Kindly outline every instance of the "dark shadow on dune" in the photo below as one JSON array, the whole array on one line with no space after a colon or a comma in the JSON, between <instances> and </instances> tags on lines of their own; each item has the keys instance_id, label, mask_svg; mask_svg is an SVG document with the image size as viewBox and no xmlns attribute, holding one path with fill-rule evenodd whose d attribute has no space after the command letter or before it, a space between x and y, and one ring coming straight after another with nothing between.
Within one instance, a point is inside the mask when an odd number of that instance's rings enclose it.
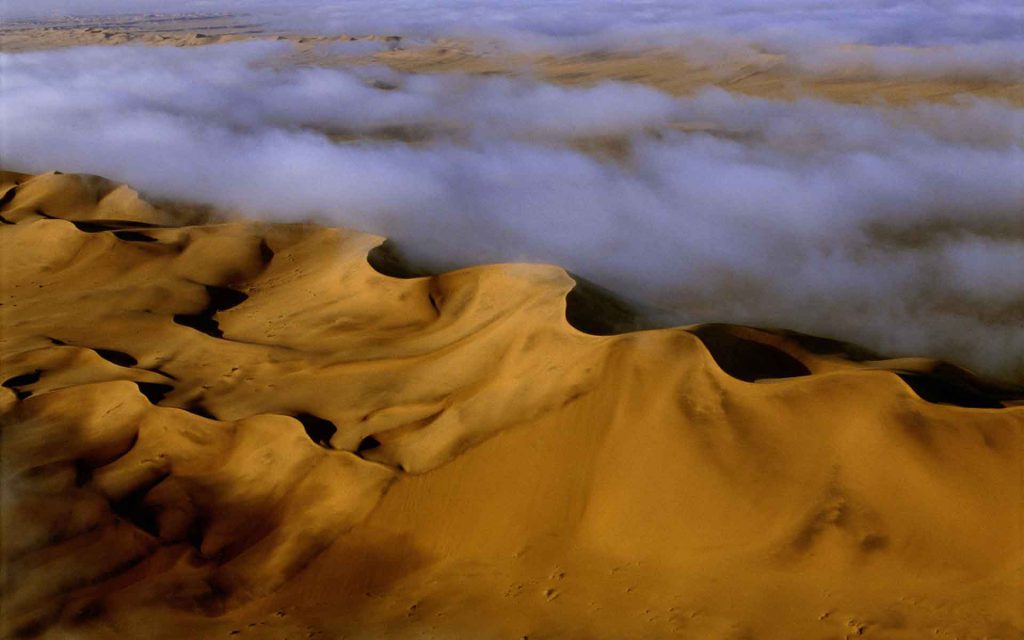
<instances>
[{"instance_id":1,"label":"dark shadow on dune","mask_svg":"<svg viewBox=\"0 0 1024 640\"><path fill-rule=\"evenodd\" d=\"M0 198L0 209L2 209L8 205L14 199L17 194L17 186L13 186L6 191Z\"/></svg>"},{"instance_id":2,"label":"dark shadow on dune","mask_svg":"<svg viewBox=\"0 0 1024 640\"><path fill-rule=\"evenodd\" d=\"M145 498L150 491L170 476L170 472L166 471L161 473L148 482L142 484L122 499L111 503L111 511L118 516L129 522L138 528L155 537L159 536L159 527L157 521L157 513L145 504Z\"/></svg>"},{"instance_id":3,"label":"dark shadow on dune","mask_svg":"<svg viewBox=\"0 0 1024 640\"><path fill-rule=\"evenodd\" d=\"M644 328L638 315L625 304L616 298L610 291L574 274L570 274L576 283L566 297L566 319L569 324L581 332L593 335L612 335L636 331Z\"/></svg>"},{"instance_id":4,"label":"dark shadow on dune","mask_svg":"<svg viewBox=\"0 0 1024 640\"><path fill-rule=\"evenodd\" d=\"M18 400L23 400L31 396L33 392L22 389L26 386L34 384L39 381L43 370L38 369L32 372L11 377L1 383L0 386L11 389Z\"/></svg>"},{"instance_id":5,"label":"dark shadow on dune","mask_svg":"<svg viewBox=\"0 0 1024 640\"><path fill-rule=\"evenodd\" d=\"M265 239L262 239L258 247L262 264L265 268L271 262L275 254L275 253L270 247Z\"/></svg>"},{"instance_id":6,"label":"dark shadow on dune","mask_svg":"<svg viewBox=\"0 0 1024 640\"><path fill-rule=\"evenodd\" d=\"M150 243L159 241L156 238L136 231L116 231L112 235L123 241Z\"/></svg>"},{"instance_id":7,"label":"dark shadow on dune","mask_svg":"<svg viewBox=\"0 0 1024 640\"><path fill-rule=\"evenodd\" d=\"M401 253L390 240L386 241L370 250L367 255L367 261L374 270L389 277L406 279L430 276L434 274L411 264Z\"/></svg>"},{"instance_id":8,"label":"dark shadow on dune","mask_svg":"<svg viewBox=\"0 0 1024 640\"><path fill-rule=\"evenodd\" d=\"M792 356L772 346L738 336L731 332L729 325L713 324L706 324L690 330L704 345L720 368L730 376L748 382L766 379L796 377L810 375L811 371L801 362Z\"/></svg>"},{"instance_id":9,"label":"dark shadow on dune","mask_svg":"<svg viewBox=\"0 0 1024 640\"><path fill-rule=\"evenodd\" d=\"M42 370L38 369L30 373L14 376L0 383L0 386L13 389L33 384L39 380L42 372Z\"/></svg>"},{"instance_id":10,"label":"dark shadow on dune","mask_svg":"<svg viewBox=\"0 0 1024 640\"><path fill-rule=\"evenodd\" d=\"M40 636L52 624L57 620L55 615L48 618L40 618L15 627L11 632L11 638L21 639L34 638Z\"/></svg>"},{"instance_id":11,"label":"dark shadow on dune","mask_svg":"<svg viewBox=\"0 0 1024 640\"><path fill-rule=\"evenodd\" d=\"M146 370L151 371L171 380L178 380L178 378L171 374L158 367L153 367Z\"/></svg>"},{"instance_id":12,"label":"dark shadow on dune","mask_svg":"<svg viewBox=\"0 0 1024 640\"><path fill-rule=\"evenodd\" d=\"M953 405L968 408L1005 408L1004 401L1024 399L1024 389L1010 387L979 380L951 365L940 365L930 373L906 372L895 373L922 399L932 403Z\"/></svg>"},{"instance_id":13,"label":"dark shadow on dune","mask_svg":"<svg viewBox=\"0 0 1024 640\"><path fill-rule=\"evenodd\" d=\"M242 292L223 286L206 285L206 290L209 297L208 309L218 312L230 309L240 304L248 299L248 295Z\"/></svg>"},{"instance_id":14,"label":"dark shadow on dune","mask_svg":"<svg viewBox=\"0 0 1024 640\"><path fill-rule=\"evenodd\" d=\"M198 313L200 314L175 314L172 319L177 324L188 327L208 335L212 337L219 338L223 337L223 333L220 329L218 323L212 318L212 314Z\"/></svg>"},{"instance_id":15,"label":"dark shadow on dune","mask_svg":"<svg viewBox=\"0 0 1024 640\"><path fill-rule=\"evenodd\" d=\"M138 229L161 228L161 225L139 221L125 220L90 220L86 221L68 220L79 230L88 233L94 233L127 229Z\"/></svg>"},{"instance_id":16,"label":"dark shadow on dune","mask_svg":"<svg viewBox=\"0 0 1024 640\"><path fill-rule=\"evenodd\" d=\"M233 308L248 299L248 294L227 287L212 285L205 285L208 298L208 303L203 310L195 314L175 314L172 319L177 324L191 328L216 338L222 338L223 334L214 316L218 312Z\"/></svg>"},{"instance_id":17,"label":"dark shadow on dune","mask_svg":"<svg viewBox=\"0 0 1024 640\"><path fill-rule=\"evenodd\" d=\"M355 453L358 455L364 452L379 448L381 445L380 441L375 436L370 435L363 438L358 445Z\"/></svg>"},{"instance_id":18,"label":"dark shadow on dune","mask_svg":"<svg viewBox=\"0 0 1024 640\"><path fill-rule=\"evenodd\" d=\"M149 402L155 405L162 401L166 396L174 390L174 386L159 383L139 382L134 382L138 387L140 392L146 397Z\"/></svg>"},{"instance_id":19,"label":"dark shadow on dune","mask_svg":"<svg viewBox=\"0 0 1024 640\"><path fill-rule=\"evenodd\" d=\"M979 393L1004 401L1019 401L1024 400L1024 385L1009 383L978 376L962 368L952 364L943 362L938 364L931 372L932 376L938 377L950 383L969 387Z\"/></svg>"},{"instance_id":20,"label":"dark shadow on dune","mask_svg":"<svg viewBox=\"0 0 1024 640\"><path fill-rule=\"evenodd\" d=\"M137 360L129 354L119 351L109 349L93 348L94 352L100 357L109 362L118 366L125 367L133 367L138 364Z\"/></svg>"},{"instance_id":21,"label":"dark shadow on dune","mask_svg":"<svg viewBox=\"0 0 1024 640\"><path fill-rule=\"evenodd\" d=\"M101 600L97 599L95 600L90 600L75 609L70 611L66 616L69 626L74 627L87 624L94 621L102 619L108 612L106 604Z\"/></svg>"},{"instance_id":22,"label":"dark shadow on dune","mask_svg":"<svg viewBox=\"0 0 1024 640\"><path fill-rule=\"evenodd\" d=\"M182 408L182 409L200 417L212 420L220 420L216 416L212 414L206 406L198 401L196 401Z\"/></svg>"},{"instance_id":23,"label":"dark shadow on dune","mask_svg":"<svg viewBox=\"0 0 1024 640\"><path fill-rule=\"evenodd\" d=\"M89 462L80 459L74 461L75 476L74 481L74 487L82 487L93 479L93 469Z\"/></svg>"},{"instance_id":24,"label":"dark shadow on dune","mask_svg":"<svg viewBox=\"0 0 1024 640\"><path fill-rule=\"evenodd\" d=\"M304 412L300 412L293 416L302 424L307 434L313 442L326 448L333 448L330 442L333 435L337 432L337 428L332 422L314 415Z\"/></svg>"}]
</instances>

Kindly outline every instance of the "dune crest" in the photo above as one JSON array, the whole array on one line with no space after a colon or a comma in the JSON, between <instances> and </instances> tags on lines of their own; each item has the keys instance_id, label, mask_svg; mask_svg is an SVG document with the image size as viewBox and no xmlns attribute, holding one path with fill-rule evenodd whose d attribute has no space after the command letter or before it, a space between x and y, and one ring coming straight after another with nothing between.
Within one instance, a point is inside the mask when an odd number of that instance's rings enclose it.
<instances>
[{"instance_id":1,"label":"dune crest","mask_svg":"<svg viewBox=\"0 0 1024 640\"><path fill-rule=\"evenodd\" d=\"M4 635L107 636L385 637L824 637L1015 636L1024 632L1020 603L1023 535L1019 516L1024 415L1020 390L929 359L888 360L838 341L722 324L621 334L562 268L547 265L493 264L431 276L400 278L382 274L367 259L383 238L311 225L206 220L194 209L155 206L127 187L86 175L0 175L3 500ZM595 336L578 328L607 327Z\"/></svg>"}]
</instances>

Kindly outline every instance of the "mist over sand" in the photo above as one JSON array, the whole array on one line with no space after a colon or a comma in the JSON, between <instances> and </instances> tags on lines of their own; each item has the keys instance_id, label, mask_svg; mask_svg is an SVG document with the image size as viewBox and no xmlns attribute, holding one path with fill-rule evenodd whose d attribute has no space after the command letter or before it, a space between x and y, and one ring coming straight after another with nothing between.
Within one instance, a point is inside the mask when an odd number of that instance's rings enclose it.
<instances>
[{"instance_id":1,"label":"mist over sand","mask_svg":"<svg viewBox=\"0 0 1024 640\"><path fill-rule=\"evenodd\" d=\"M937 3L908 0L864 0L857 2L790 0L769 3L753 0L710 2L699 0L661 0L639 4L600 0L518 0L512 3L489 0L443 0L399 2L297 0L284 7L272 0L235 0L213 3L203 0L38 0L31 2L9 2L5 7L5 16L17 19L60 16L91 16L158 13L179 14L189 13L235 14L266 27L291 29L304 32L397 33L408 35L503 35L529 43L587 39L618 43L661 35L677 37L681 35L765 39L781 42L841 42L846 43L920 45L1009 41L1020 43L1024 38L1024 10L1012 0L994 0L983 3L960 1Z\"/></svg>"},{"instance_id":2,"label":"mist over sand","mask_svg":"<svg viewBox=\"0 0 1024 640\"><path fill-rule=\"evenodd\" d=\"M1024 483L1024 9L1014 2L595 0L311 1L38 0L1 5L0 56L0 639L569 639L1024 638Z\"/></svg>"},{"instance_id":3,"label":"mist over sand","mask_svg":"<svg viewBox=\"0 0 1024 640\"><path fill-rule=\"evenodd\" d=\"M3 55L5 89L0 104L5 122L2 151L14 169L40 172L52 167L113 177L160 197L204 202L276 220L317 219L390 237L408 258L427 270L438 271L491 262L531 261L558 264L606 287L638 309L650 326L720 321L789 328L854 341L886 353L940 356L993 375L1018 379L1024 371L1024 230L1019 220L1024 200L1024 110L1003 101L961 96L940 104L840 104L808 96L794 101L758 98L711 87L678 97L642 84L607 81L585 86L564 86L529 78L405 74L374 64L339 69L282 64L294 48L290 43L241 42L201 47L98 47ZM595 154L588 140L615 141L617 155Z\"/></svg>"}]
</instances>

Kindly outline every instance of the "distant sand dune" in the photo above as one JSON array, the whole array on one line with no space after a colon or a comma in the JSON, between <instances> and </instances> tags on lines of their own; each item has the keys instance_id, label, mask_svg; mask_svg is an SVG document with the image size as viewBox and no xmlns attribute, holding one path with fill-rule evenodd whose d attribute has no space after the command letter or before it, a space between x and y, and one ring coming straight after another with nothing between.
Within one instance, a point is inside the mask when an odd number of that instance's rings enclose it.
<instances>
[{"instance_id":1,"label":"distant sand dune","mask_svg":"<svg viewBox=\"0 0 1024 640\"><path fill-rule=\"evenodd\" d=\"M488 265L421 278L384 276L366 258L383 239L344 230L208 218L208 212L151 205L129 188L90 176L2 174L2 312L3 634L58 637L558 637L829 638L1019 637L1024 630L1020 601L1023 407L1020 390L974 378L968 372L927 359L885 360L852 345L784 332L720 325L617 334L629 321L594 289L579 289L561 268L544 265ZM409 271L375 253L374 264L396 276Z\"/></svg>"},{"instance_id":2,"label":"distant sand dune","mask_svg":"<svg viewBox=\"0 0 1024 640\"><path fill-rule=\"evenodd\" d=\"M735 93L772 99L794 99L810 95L841 103L906 105L924 102L949 102L965 95L998 100L1017 106L1024 105L1024 84L1019 73L955 69L937 76L926 62L930 52L948 61L957 57L936 49L890 48L879 51L871 47L846 45L830 52L835 59L849 61L833 69L814 69L786 54L745 47L716 45L714 41L681 43L678 47L659 46L562 53L513 49L488 40L405 38L391 34L325 36L272 31L243 16L189 15L116 18L76 18L14 22L0 26L0 51L17 52L85 45L141 45L189 47L252 40L279 40L291 42L296 49L288 57L289 63L347 67L356 64L383 64L405 73L462 73L488 75L529 75L551 83L570 85L592 85L608 80L643 84L676 96L689 95L713 85ZM871 65L872 54L882 51L919 62L895 75ZM364 47L380 42L380 51Z\"/></svg>"}]
</instances>

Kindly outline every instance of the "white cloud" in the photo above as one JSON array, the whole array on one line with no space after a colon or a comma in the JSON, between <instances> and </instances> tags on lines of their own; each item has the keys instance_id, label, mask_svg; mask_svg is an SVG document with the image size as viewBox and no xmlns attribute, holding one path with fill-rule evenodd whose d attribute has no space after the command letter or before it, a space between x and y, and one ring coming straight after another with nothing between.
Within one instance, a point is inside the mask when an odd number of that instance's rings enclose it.
<instances>
[{"instance_id":1,"label":"white cloud","mask_svg":"<svg viewBox=\"0 0 1024 640\"><path fill-rule=\"evenodd\" d=\"M2 56L5 89L0 97L1 154L12 169L96 172L163 196L198 199L279 219L310 216L393 237L414 259L438 269L495 261L530 260L559 263L629 298L660 322L724 321L779 326L856 341L881 350L942 356L999 374L1024 378L1024 185L1024 111L984 100L900 109L838 105L809 99L792 103L740 97L716 89L678 100L643 87L620 84L567 88L499 78L407 77L381 70L282 69L258 63L287 44L250 43L196 48L89 48ZM432 133L424 144L379 141L335 142L316 129L365 131L384 126L416 127ZM610 133L631 141L628 162L603 161L574 149L570 137ZM678 131L669 124L714 122L715 133ZM380 73L396 88L384 91L367 80Z\"/></svg>"},{"instance_id":2,"label":"white cloud","mask_svg":"<svg viewBox=\"0 0 1024 640\"><path fill-rule=\"evenodd\" d=\"M7 0L3 12L10 18L68 15L167 13L194 12L249 14L277 28L350 33L453 34L506 34L518 40L587 39L614 42L630 39L669 41L680 36L739 35L765 41L805 43L810 40L907 45L968 43L1024 40L1024 7L1014 0L953 0L942 2L923 0L660 0L624 3L618 0L295 0L288 2L274 0Z\"/></svg>"},{"instance_id":3,"label":"white cloud","mask_svg":"<svg viewBox=\"0 0 1024 640\"><path fill-rule=\"evenodd\" d=\"M1000 78L1015 82L1024 82L1024 43L1017 41L994 41L930 47L884 46L838 48L821 45L815 46L792 46L788 48L788 63L801 72L834 78L838 76L870 73L884 77L904 77L908 75L920 78L965 79L984 77Z\"/></svg>"}]
</instances>

